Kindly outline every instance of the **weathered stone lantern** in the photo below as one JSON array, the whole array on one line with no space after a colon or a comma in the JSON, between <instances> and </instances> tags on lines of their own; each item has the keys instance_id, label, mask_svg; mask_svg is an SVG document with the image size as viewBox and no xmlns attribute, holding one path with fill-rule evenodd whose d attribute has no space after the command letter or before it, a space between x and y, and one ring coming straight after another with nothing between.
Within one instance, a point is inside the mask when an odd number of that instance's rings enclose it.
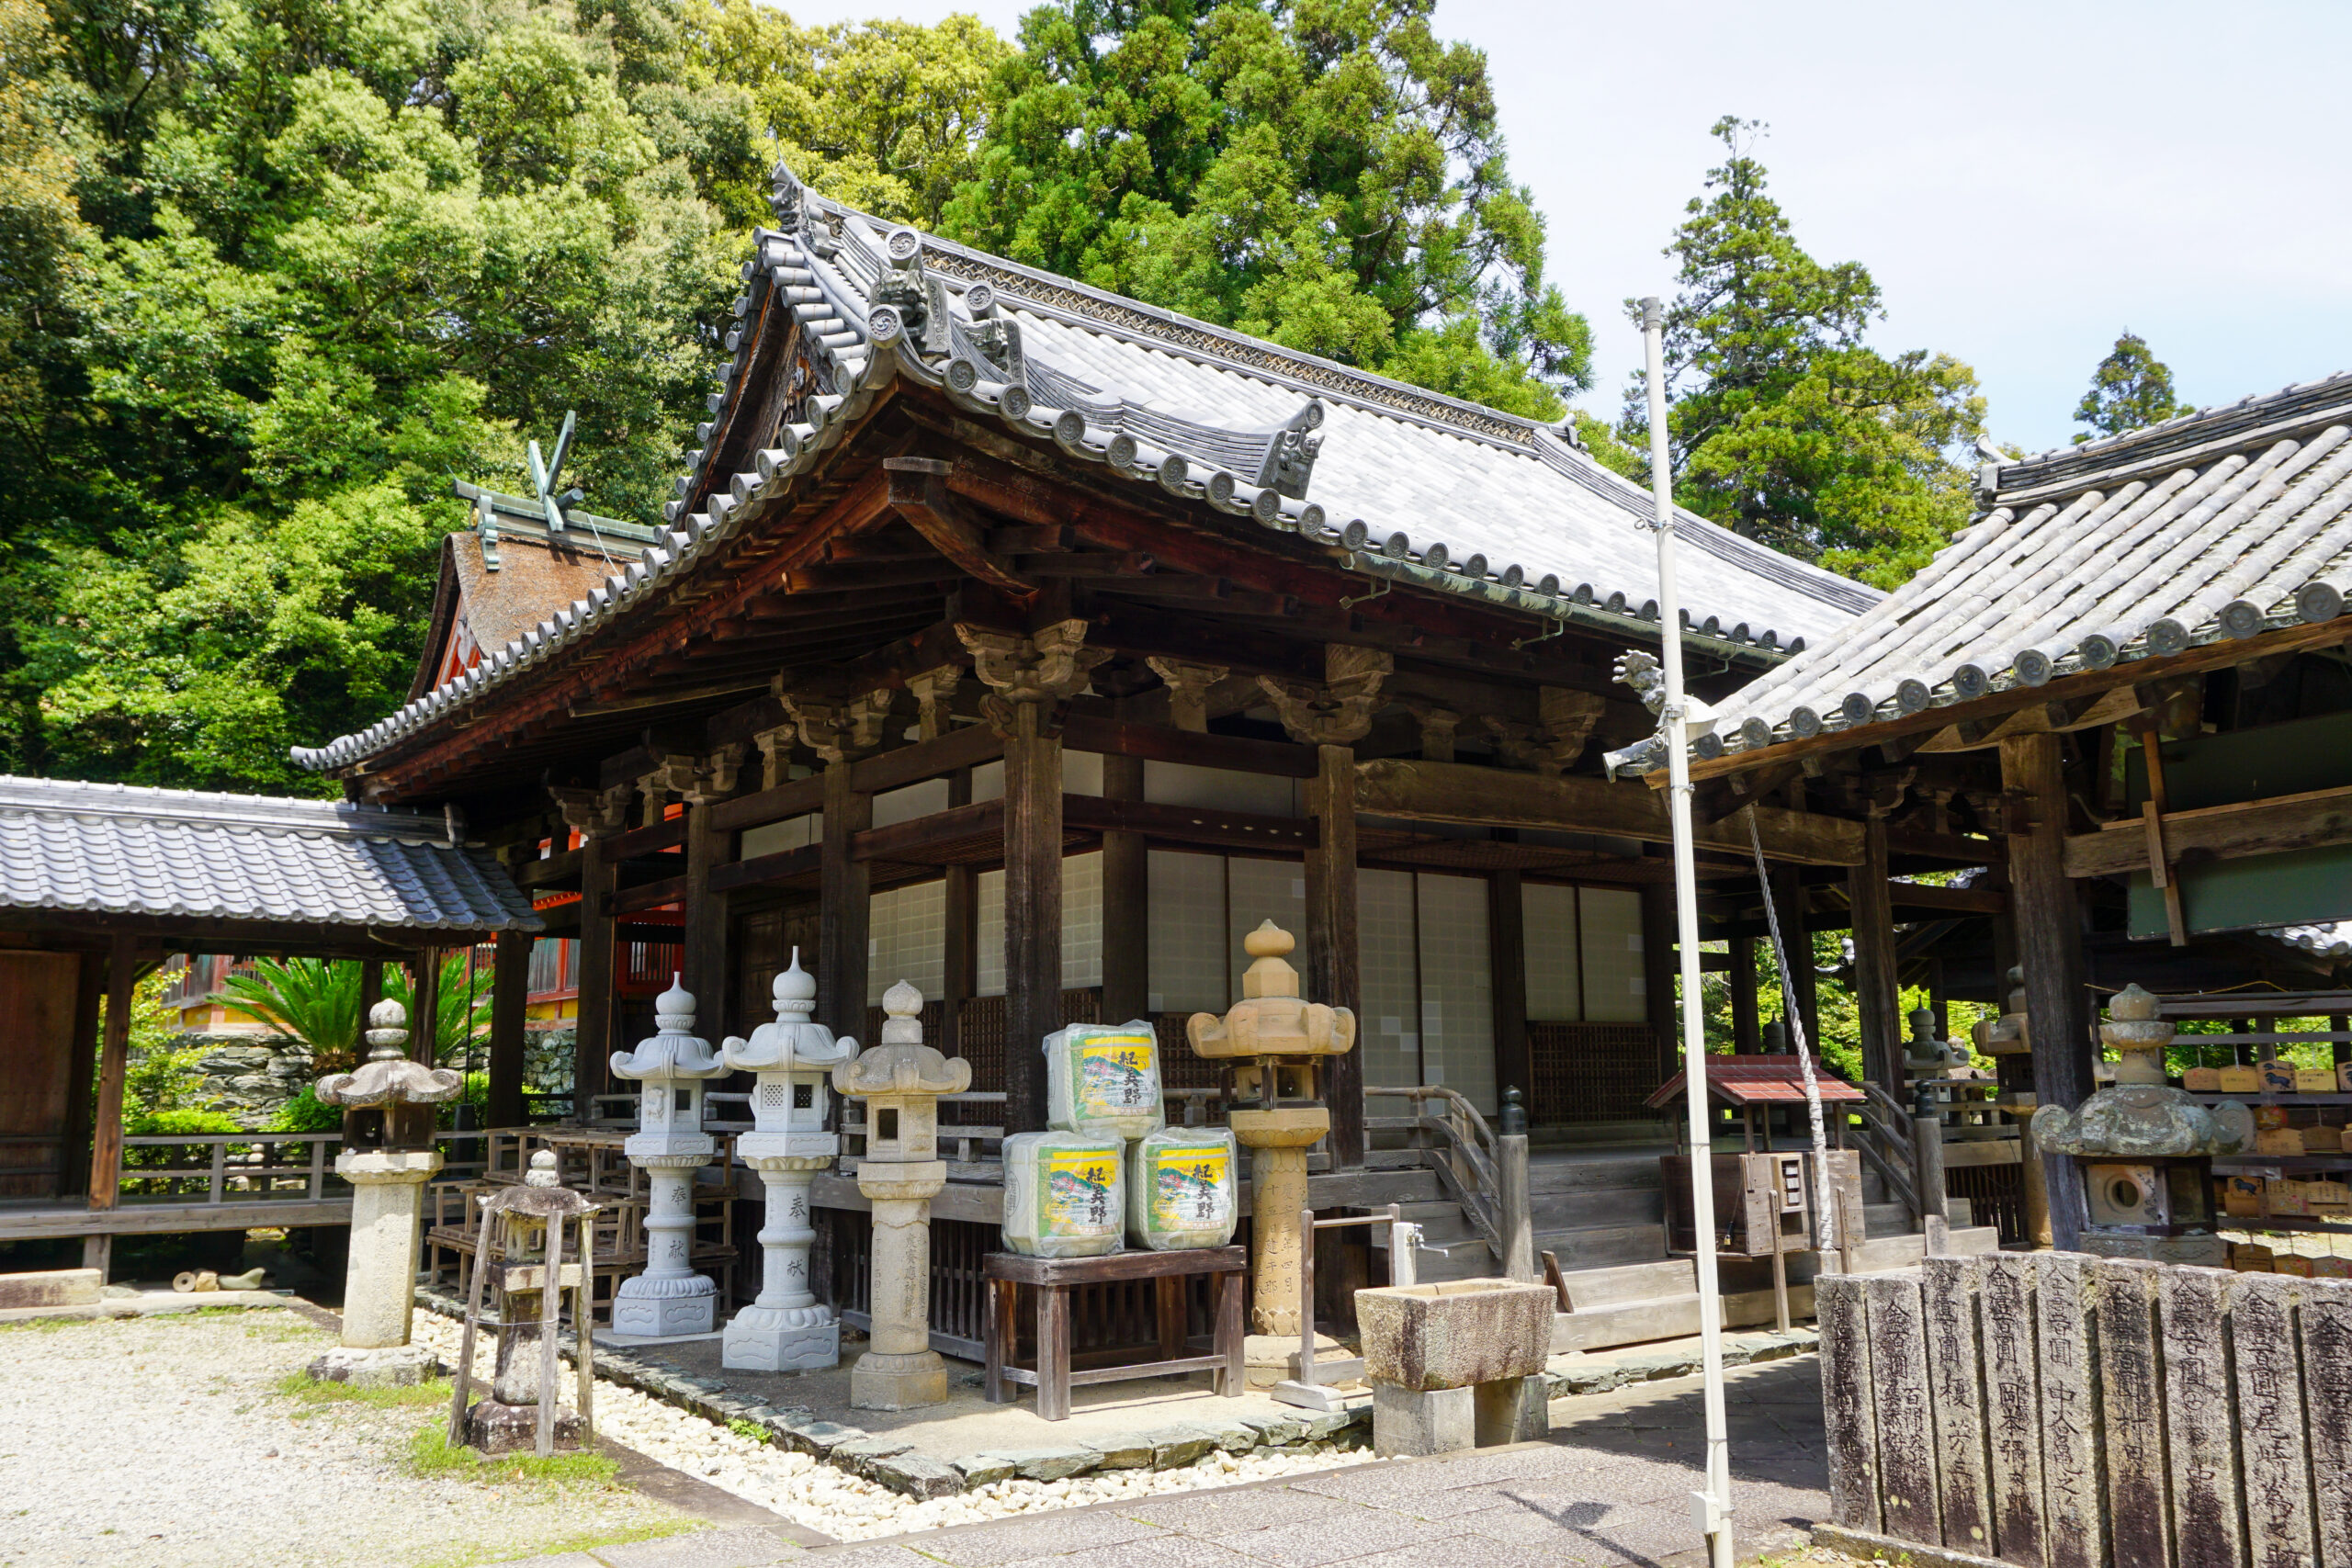
<instances>
[{"instance_id":1,"label":"weathered stone lantern","mask_svg":"<svg viewBox=\"0 0 2352 1568\"><path fill-rule=\"evenodd\" d=\"M1186 1032L1193 1051L1204 1058L1230 1062L1236 1102L1227 1121L1238 1143L1255 1151L1252 1167L1253 1326L1261 1335L1295 1336L1300 1332L1301 1213L1306 1203L1306 1149L1328 1134L1331 1118L1322 1092L1323 1064L1353 1045L1357 1022L1351 1010L1303 1000L1297 971L1286 961L1295 939L1268 919L1244 939L1244 950L1255 960L1243 976L1243 998L1223 1017L1199 1012L1189 1019Z\"/></svg>"},{"instance_id":2,"label":"weathered stone lantern","mask_svg":"<svg viewBox=\"0 0 2352 1568\"><path fill-rule=\"evenodd\" d=\"M560 1413L557 1337L562 1291L573 1289L575 1331L591 1322L594 1271L594 1218L600 1206L560 1186L552 1150L535 1152L523 1184L505 1186L480 1198L482 1211L449 1420L447 1441L495 1455L529 1447L544 1457L560 1448L585 1449L593 1444L593 1335L576 1334L577 1390L574 1413ZM469 1404L473 1348L486 1282L490 1289L496 1350L492 1381L487 1397ZM575 1235L568 1255L563 1233L568 1221Z\"/></svg>"},{"instance_id":3,"label":"weathered stone lantern","mask_svg":"<svg viewBox=\"0 0 2352 1568\"><path fill-rule=\"evenodd\" d=\"M857 1042L835 1038L830 1029L813 1021L816 983L800 966L796 947L789 968L776 976L772 990L775 1021L759 1026L748 1040L730 1036L722 1045L721 1059L729 1070L750 1070L758 1075L751 1101L756 1130L737 1139L737 1154L760 1175L765 1190L765 1215L758 1238L763 1249L763 1286L755 1302L741 1310L724 1330L722 1364L729 1368L780 1371L831 1367L839 1360L839 1325L830 1307L817 1302L809 1287L808 1253L814 1239L809 1193L815 1174L833 1162L840 1140L825 1130L830 1070L856 1055Z\"/></svg>"},{"instance_id":4,"label":"weathered stone lantern","mask_svg":"<svg viewBox=\"0 0 2352 1568\"><path fill-rule=\"evenodd\" d=\"M2156 1018L2157 998L2133 984L2111 998L2101 1038L2120 1053L2114 1086L2094 1093L2078 1110L2043 1105L2031 1120L2032 1141L2043 1151L2069 1156L2083 1168L2085 1216L2081 1250L2099 1255L2177 1263L2226 1266L2228 1246L2213 1233L2211 1158L2238 1152L2253 1141L2253 1113L2236 1101L2209 1108L2165 1082L2164 1054L2177 1029Z\"/></svg>"},{"instance_id":5,"label":"weathered stone lantern","mask_svg":"<svg viewBox=\"0 0 2352 1568\"><path fill-rule=\"evenodd\" d=\"M885 993L881 1043L832 1070L834 1090L866 1101L866 1150L857 1170L858 1189L872 1203L870 1348L851 1369L851 1405L860 1409L899 1410L944 1403L947 1395L946 1365L929 1347L928 1311L930 1200L945 1185L946 1167L936 1147L937 1098L968 1089L972 1069L961 1057L950 1059L922 1043L921 990L902 980Z\"/></svg>"},{"instance_id":6,"label":"weathered stone lantern","mask_svg":"<svg viewBox=\"0 0 2352 1568\"><path fill-rule=\"evenodd\" d=\"M701 1127L706 1081L728 1071L706 1041L693 1035L695 1002L673 976L673 987L656 999L657 1032L630 1052L614 1054L610 1061L616 1077L641 1082L639 1129L623 1145L631 1165L647 1173L650 1199L645 1223L648 1267L618 1287L612 1313L615 1334L662 1339L713 1333L717 1286L690 1266L694 1221L691 1196L695 1171L712 1160L716 1142Z\"/></svg>"},{"instance_id":7,"label":"weathered stone lantern","mask_svg":"<svg viewBox=\"0 0 2352 1568\"><path fill-rule=\"evenodd\" d=\"M419 1260L422 1188L444 1164L433 1143L437 1107L462 1092L462 1075L411 1060L402 1052L408 1036L405 1010L389 998L371 1009L365 1036L369 1056L356 1071L324 1077L313 1090L320 1102L344 1108L345 1145L336 1161L336 1173L353 1186L353 1207L340 1347L311 1362L309 1371L316 1378L366 1384L413 1384L436 1374L440 1363L430 1351L410 1344L413 1298Z\"/></svg>"}]
</instances>

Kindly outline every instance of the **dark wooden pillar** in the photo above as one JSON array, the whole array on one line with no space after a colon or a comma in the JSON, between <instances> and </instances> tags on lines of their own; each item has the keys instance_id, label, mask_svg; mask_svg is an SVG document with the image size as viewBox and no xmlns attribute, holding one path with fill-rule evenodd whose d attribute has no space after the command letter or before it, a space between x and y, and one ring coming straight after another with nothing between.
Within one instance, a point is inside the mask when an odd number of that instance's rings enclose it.
<instances>
[{"instance_id":1,"label":"dark wooden pillar","mask_svg":"<svg viewBox=\"0 0 2352 1568\"><path fill-rule=\"evenodd\" d=\"M711 891L710 881L713 867L731 858L732 834L711 826L713 796L696 796L687 804L686 864L684 900L684 985L697 999L697 1032L716 1042L738 1028L733 1015L733 966L729 948L730 928L728 895Z\"/></svg>"},{"instance_id":2,"label":"dark wooden pillar","mask_svg":"<svg viewBox=\"0 0 2352 1568\"><path fill-rule=\"evenodd\" d=\"M964 1006L974 993L977 973L977 876L970 865L952 865L944 869L943 894L944 908L941 1051L949 1057L962 1055L961 1022ZM971 770L960 768L948 776L948 807L952 808L970 804Z\"/></svg>"},{"instance_id":3,"label":"dark wooden pillar","mask_svg":"<svg viewBox=\"0 0 2352 1568\"><path fill-rule=\"evenodd\" d=\"M111 937L107 962L107 999L103 1039L98 1058L96 1103L95 1107L88 1183L88 1207L95 1212L116 1209L119 1195L119 1176L123 1152L123 1110L131 1010L137 976L133 938L118 932ZM96 1237L85 1246L85 1267L105 1268L110 1252L109 1238Z\"/></svg>"},{"instance_id":4,"label":"dark wooden pillar","mask_svg":"<svg viewBox=\"0 0 2352 1568\"><path fill-rule=\"evenodd\" d=\"M1883 819L1874 815L1864 824L1864 862L1848 869L1848 885L1854 956L1853 972L1862 1058L1867 1077L1900 1100L1903 1087L1903 1036L1891 893L1888 884L1886 828Z\"/></svg>"},{"instance_id":5,"label":"dark wooden pillar","mask_svg":"<svg viewBox=\"0 0 2352 1568\"><path fill-rule=\"evenodd\" d=\"M1770 887L1780 919L1787 967L1784 978L1784 1010L1789 997L1793 997L1798 1019L1802 1023L1808 1050L1818 1053L1820 1040L1817 987L1806 897L1800 868L1792 865L1773 868Z\"/></svg>"},{"instance_id":6,"label":"dark wooden pillar","mask_svg":"<svg viewBox=\"0 0 2352 1568\"><path fill-rule=\"evenodd\" d=\"M488 1125L495 1129L525 1125L528 1116L524 1102L528 985L535 939L527 932L501 931L495 940L486 1113Z\"/></svg>"},{"instance_id":7,"label":"dark wooden pillar","mask_svg":"<svg viewBox=\"0 0 2352 1568\"><path fill-rule=\"evenodd\" d=\"M1502 1089L1516 1088L1521 1091L1523 1106L1532 1102L1533 1067L1527 1027L1525 950L1521 874L1513 869L1492 873L1488 879L1488 909L1494 1052L1498 1107Z\"/></svg>"},{"instance_id":8,"label":"dark wooden pillar","mask_svg":"<svg viewBox=\"0 0 2352 1568\"><path fill-rule=\"evenodd\" d=\"M1355 809L1355 761L1351 746L1325 744L1318 747L1318 773L1310 787L1308 816L1317 822L1317 839L1305 863L1307 999L1362 1013ZM1362 1044L1356 1050L1328 1059L1324 1089L1331 1115L1330 1153L1334 1170L1362 1168L1366 1141Z\"/></svg>"},{"instance_id":9,"label":"dark wooden pillar","mask_svg":"<svg viewBox=\"0 0 2352 1568\"><path fill-rule=\"evenodd\" d=\"M87 1192L88 1156L93 1131L92 1109L98 1059L102 1009L107 982L106 959L100 953L85 953L77 957L75 1009L67 1076L65 1118L58 1151L58 1192L64 1197ZM190 964L198 961L191 954Z\"/></svg>"},{"instance_id":10,"label":"dark wooden pillar","mask_svg":"<svg viewBox=\"0 0 2352 1568\"><path fill-rule=\"evenodd\" d=\"M1681 1043L1676 999L1678 953L1674 886L1670 882L1645 884L1640 890L1643 942L1642 965L1647 1018L1657 1040L1658 1082L1662 1083L1680 1068ZM1652 864L1669 865L1668 860L1654 859Z\"/></svg>"},{"instance_id":11,"label":"dark wooden pillar","mask_svg":"<svg viewBox=\"0 0 2352 1568\"><path fill-rule=\"evenodd\" d=\"M1043 1131L1046 1126L1046 1084L1042 1041L1062 1024L1061 885L1063 834L1061 744L1051 726L1052 709L1046 702L1012 702L1012 731L1005 743L1003 844L1005 873L1003 933L1006 987L1004 1054L1007 1133Z\"/></svg>"},{"instance_id":12,"label":"dark wooden pillar","mask_svg":"<svg viewBox=\"0 0 2352 1568\"><path fill-rule=\"evenodd\" d=\"M818 985L817 1019L841 1035L862 1037L866 1029L871 890L869 863L854 856L854 836L871 827L871 795L853 787L853 765L845 760L828 762L824 777L824 799L820 868L820 898L817 974Z\"/></svg>"},{"instance_id":13,"label":"dark wooden pillar","mask_svg":"<svg viewBox=\"0 0 2352 1568\"><path fill-rule=\"evenodd\" d=\"M1102 835L1102 1003L1100 1017L1105 1024L1149 1016L1148 914L1148 862L1145 838L1139 833L1114 831ZM1144 799L1144 759L1107 753L1102 758L1102 793L1105 799L1138 801Z\"/></svg>"},{"instance_id":14,"label":"dark wooden pillar","mask_svg":"<svg viewBox=\"0 0 2352 1568\"><path fill-rule=\"evenodd\" d=\"M603 1092L608 1080L615 995L615 924L612 908L616 872L605 852L608 840L602 833L586 835L581 850L581 910L578 935L577 994L573 1086L573 1119L584 1122L593 1113L592 1097Z\"/></svg>"},{"instance_id":15,"label":"dark wooden pillar","mask_svg":"<svg viewBox=\"0 0 2352 1568\"><path fill-rule=\"evenodd\" d=\"M412 989L409 1054L413 1059L428 1066L439 1066L437 1035L440 973L444 953L442 949L430 947L421 950L411 962Z\"/></svg>"},{"instance_id":16,"label":"dark wooden pillar","mask_svg":"<svg viewBox=\"0 0 2352 1568\"><path fill-rule=\"evenodd\" d=\"M1729 990L1735 1053L1756 1054L1760 1050L1760 1015L1756 963L1756 943L1751 937L1733 937L1729 942Z\"/></svg>"},{"instance_id":17,"label":"dark wooden pillar","mask_svg":"<svg viewBox=\"0 0 2352 1568\"><path fill-rule=\"evenodd\" d=\"M2060 736L2038 733L2000 742L2003 784L2011 804L2007 861L2018 965L2023 969L2035 1093L2039 1104L2076 1108L2093 1090L2090 1021L2078 901L2063 863L2067 808ZM2079 1167L2063 1156L2043 1157L2053 1245L2062 1251L2077 1249L2082 1221L2082 1188Z\"/></svg>"}]
</instances>

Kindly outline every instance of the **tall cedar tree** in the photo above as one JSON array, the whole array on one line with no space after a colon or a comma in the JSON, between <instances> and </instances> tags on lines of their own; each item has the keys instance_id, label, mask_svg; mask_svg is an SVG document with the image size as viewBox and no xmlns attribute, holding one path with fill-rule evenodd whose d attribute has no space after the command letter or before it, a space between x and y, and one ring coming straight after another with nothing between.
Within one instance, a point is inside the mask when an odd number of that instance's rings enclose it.
<instances>
[{"instance_id":1,"label":"tall cedar tree","mask_svg":"<svg viewBox=\"0 0 2352 1568\"><path fill-rule=\"evenodd\" d=\"M1788 218L1767 192L1767 170L1751 153L1762 123L1724 118L1711 130L1725 151L1666 253L1679 259L1679 293L1667 312L1664 342L1669 396L1669 445L1679 502L1736 531L1881 587L1892 587L1917 570L1970 514L1969 471L1957 458L1983 428L1984 405L1973 370L1950 356L1915 350L1888 357L1862 342L1868 325L1884 315L1879 289L1860 263L1820 264L1795 242ZM1618 434L1628 449L1619 462L1645 477L1648 435L1645 390L1637 375L1628 389Z\"/></svg>"},{"instance_id":2,"label":"tall cedar tree","mask_svg":"<svg viewBox=\"0 0 2352 1568\"><path fill-rule=\"evenodd\" d=\"M2075 420L2089 428L2072 437L2075 444L2151 426L2192 411L2194 406L2176 397L2171 369L2154 356L2145 340L2126 329L2095 370L2090 386L2075 411Z\"/></svg>"},{"instance_id":3,"label":"tall cedar tree","mask_svg":"<svg viewBox=\"0 0 2352 1568\"><path fill-rule=\"evenodd\" d=\"M1560 418L1563 395L1589 386L1589 328L1543 279L1544 227L1526 189L1510 182L1484 54L1431 36L1430 0L1048 0L1023 19L1020 54L999 69L975 178L946 206L949 233L1017 259L1246 333L1535 418Z\"/></svg>"}]
</instances>

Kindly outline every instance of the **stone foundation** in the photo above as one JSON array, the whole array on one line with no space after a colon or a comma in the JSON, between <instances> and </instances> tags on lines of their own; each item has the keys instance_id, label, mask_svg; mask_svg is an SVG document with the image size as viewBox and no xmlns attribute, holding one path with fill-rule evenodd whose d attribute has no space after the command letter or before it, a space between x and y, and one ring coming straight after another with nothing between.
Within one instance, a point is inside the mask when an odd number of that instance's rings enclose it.
<instances>
[{"instance_id":1,"label":"stone foundation","mask_svg":"<svg viewBox=\"0 0 2352 1568\"><path fill-rule=\"evenodd\" d=\"M419 1345L366 1348L336 1347L311 1361L306 1371L314 1381L344 1382L357 1387L414 1386L442 1375L446 1369L434 1352Z\"/></svg>"},{"instance_id":2,"label":"stone foundation","mask_svg":"<svg viewBox=\"0 0 2352 1568\"><path fill-rule=\"evenodd\" d=\"M469 1406L465 1419L466 1444L487 1455L535 1451L537 1443L538 1406L503 1404L492 1399L482 1399ZM577 1413L559 1412L554 1423L554 1447L559 1450L582 1449L583 1425Z\"/></svg>"}]
</instances>

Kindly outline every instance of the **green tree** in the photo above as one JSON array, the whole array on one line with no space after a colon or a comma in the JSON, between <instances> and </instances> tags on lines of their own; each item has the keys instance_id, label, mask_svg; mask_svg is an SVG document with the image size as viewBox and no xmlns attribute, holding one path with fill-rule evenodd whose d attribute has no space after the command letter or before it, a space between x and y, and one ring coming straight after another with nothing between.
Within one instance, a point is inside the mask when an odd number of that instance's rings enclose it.
<instances>
[{"instance_id":1,"label":"green tree","mask_svg":"<svg viewBox=\"0 0 2352 1568\"><path fill-rule=\"evenodd\" d=\"M1484 55L1432 36L1430 0L1048 0L1023 20L1020 54L998 71L977 174L946 206L946 231L1007 255L1292 346L1537 418L1560 418L1563 394L1589 385L1589 328L1544 279L1544 226L1526 190L1510 180Z\"/></svg>"},{"instance_id":2,"label":"green tree","mask_svg":"<svg viewBox=\"0 0 2352 1568\"><path fill-rule=\"evenodd\" d=\"M230 974L213 1000L270 1025L310 1046L318 1071L347 1070L362 1056L361 965L355 961L294 957L256 960L250 972ZM462 953L445 956L440 966L435 1001L435 1055L438 1061L451 1061L487 1045L492 1008L490 976L486 971L470 976ZM384 995L413 1017L413 988L405 966L388 965L383 974Z\"/></svg>"},{"instance_id":3,"label":"green tree","mask_svg":"<svg viewBox=\"0 0 2352 1568\"><path fill-rule=\"evenodd\" d=\"M2095 370L2090 386L2075 410L2075 420L2089 428L2073 437L2075 444L2152 426L2194 410L2176 396L2171 368L2154 355L2146 340L2126 329Z\"/></svg>"},{"instance_id":4,"label":"green tree","mask_svg":"<svg viewBox=\"0 0 2352 1568\"><path fill-rule=\"evenodd\" d=\"M1752 150L1761 123L1724 118L1712 129L1724 149L1724 164L1707 173L1708 197L1693 198L1667 254L1679 259L1679 293L1666 312L1664 341L1669 395L1669 440L1679 500L1696 512L1751 537L1885 588L1913 574L1970 514L1969 469L1957 458L1983 428L1984 408L1973 370L1951 356L1916 350L1888 356L1862 342L1867 327L1884 314L1879 288L1860 263L1820 264L1799 245ZM1646 479L1647 414L1640 377L1629 387L1619 433L1626 451Z\"/></svg>"}]
</instances>

